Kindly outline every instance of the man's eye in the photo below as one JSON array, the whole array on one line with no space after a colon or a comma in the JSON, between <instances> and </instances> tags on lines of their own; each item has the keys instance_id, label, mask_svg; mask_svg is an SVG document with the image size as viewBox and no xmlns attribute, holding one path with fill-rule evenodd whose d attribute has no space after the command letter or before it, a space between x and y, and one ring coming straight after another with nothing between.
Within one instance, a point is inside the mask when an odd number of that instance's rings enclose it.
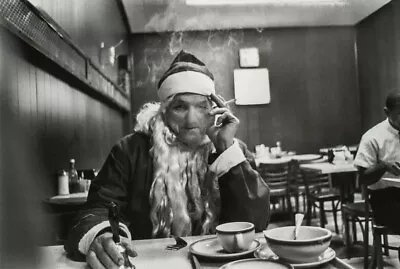
<instances>
[{"instance_id":1,"label":"man's eye","mask_svg":"<svg viewBox=\"0 0 400 269\"><path fill-rule=\"evenodd\" d=\"M202 103L197 105L199 106L197 107L204 109L208 109L209 107L207 103Z\"/></svg>"},{"instance_id":2,"label":"man's eye","mask_svg":"<svg viewBox=\"0 0 400 269\"><path fill-rule=\"evenodd\" d=\"M183 110L186 108L182 105L175 105L174 108L174 110Z\"/></svg>"}]
</instances>

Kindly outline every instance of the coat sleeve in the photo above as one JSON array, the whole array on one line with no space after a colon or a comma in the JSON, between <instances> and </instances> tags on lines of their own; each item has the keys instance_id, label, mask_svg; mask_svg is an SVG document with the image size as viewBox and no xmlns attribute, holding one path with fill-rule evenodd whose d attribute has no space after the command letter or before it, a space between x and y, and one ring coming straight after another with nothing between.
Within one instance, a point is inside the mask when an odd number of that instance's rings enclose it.
<instances>
[{"instance_id":1,"label":"coat sleeve","mask_svg":"<svg viewBox=\"0 0 400 269\"><path fill-rule=\"evenodd\" d=\"M226 171L219 176L219 184L221 200L220 223L235 221L247 221L253 223L257 232L265 230L268 224L270 215L270 190L268 186L257 171L255 165L254 158L243 142L239 141L236 145L240 150L227 152L223 152L218 158L222 164L226 162L233 166L226 170L230 166L220 165Z\"/></svg>"},{"instance_id":2,"label":"coat sleeve","mask_svg":"<svg viewBox=\"0 0 400 269\"><path fill-rule=\"evenodd\" d=\"M120 216L121 222L120 226L122 234L130 237L125 215L127 203L129 174L131 161L130 158L124 149L123 143L120 140L112 149L96 178L92 181L87 201L83 209L76 214L73 224L69 232L67 240L64 247L70 258L77 260L81 260L86 254L88 248L95 237L98 233L110 228L108 220L108 206L111 201L116 203L120 209Z\"/></svg>"}]
</instances>

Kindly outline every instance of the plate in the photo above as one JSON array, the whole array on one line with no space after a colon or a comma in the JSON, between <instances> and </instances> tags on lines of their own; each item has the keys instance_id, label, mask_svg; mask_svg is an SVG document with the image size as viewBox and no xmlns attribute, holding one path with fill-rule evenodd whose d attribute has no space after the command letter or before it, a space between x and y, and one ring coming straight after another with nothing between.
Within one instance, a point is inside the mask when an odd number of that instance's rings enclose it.
<instances>
[{"instance_id":1,"label":"plate","mask_svg":"<svg viewBox=\"0 0 400 269\"><path fill-rule=\"evenodd\" d=\"M303 155L298 155L292 156L292 159L299 161L310 161L317 160L321 158L322 158L322 156L318 154L301 154Z\"/></svg>"},{"instance_id":2,"label":"plate","mask_svg":"<svg viewBox=\"0 0 400 269\"><path fill-rule=\"evenodd\" d=\"M315 261L306 263L289 263L295 268L305 268L314 267L328 262L332 260L336 257L336 253L332 248L328 248L325 252L318 257ZM257 258L266 260L267 259L277 259L279 258L275 255L271 258L271 253L260 251L256 251L253 255Z\"/></svg>"},{"instance_id":3,"label":"plate","mask_svg":"<svg viewBox=\"0 0 400 269\"><path fill-rule=\"evenodd\" d=\"M238 258L252 253L261 247L261 243L257 240L254 240L251 244L248 250L236 253L228 253L224 251L216 236L211 238L208 238L197 241L193 243L189 246L189 251L194 254L199 256L216 259L223 259Z\"/></svg>"},{"instance_id":4,"label":"plate","mask_svg":"<svg viewBox=\"0 0 400 269\"><path fill-rule=\"evenodd\" d=\"M255 269L291 269L294 267L289 264L281 261L264 260L262 259L253 258L251 259L247 259L235 261L226 264L220 267L220 269L250 269L248 268Z\"/></svg>"}]
</instances>

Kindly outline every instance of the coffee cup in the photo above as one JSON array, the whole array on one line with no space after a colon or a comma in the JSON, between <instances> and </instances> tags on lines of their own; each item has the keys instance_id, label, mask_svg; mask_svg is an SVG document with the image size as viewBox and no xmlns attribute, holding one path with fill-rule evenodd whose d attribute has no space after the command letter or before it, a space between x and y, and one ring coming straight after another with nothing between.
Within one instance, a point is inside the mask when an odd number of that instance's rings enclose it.
<instances>
[{"instance_id":1,"label":"coffee cup","mask_svg":"<svg viewBox=\"0 0 400 269\"><path fill-rule=\"evenodd\" d=\"M227 223L221 224L216 227L216 232L218 240L224 250L229 253L233 253L245 251L249 249L254 239L255 233L255 228L253 223L247 222L229 222Z\"/></svg>"}]
</instances>

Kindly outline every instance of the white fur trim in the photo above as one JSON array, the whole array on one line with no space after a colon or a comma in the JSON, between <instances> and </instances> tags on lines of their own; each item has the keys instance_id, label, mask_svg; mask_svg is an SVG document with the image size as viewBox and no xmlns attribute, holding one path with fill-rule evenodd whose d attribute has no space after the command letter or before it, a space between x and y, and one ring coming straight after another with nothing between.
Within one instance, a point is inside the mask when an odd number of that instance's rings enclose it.
<instances>
[{"instance_id":1,"label":"white fur trim","mask_svg":"<svg viewBox=\"0 0 400 269\"><path fill-rule=\"evenodd\" d=\"M165 101L169 96L181 93L194 93L202 95L208 96L212 93L215 93L215 86L214 82L210 77L203 73L194 71L186 71L182 72L175 73L167 77L160 86L158 92L158 96L161 101Z\"/></svg>"},{"instance_id":2,"label":"white fur trim","mask_svg":"<svg viewBox=\"0 0 400 269\"><path fill-rule=\"evenodd\" d=\"M246 160L246 159L237 141L238 140L234 140L234 143L227 149L211 164L210 169L213 172L219 177L223 176L226 173L233 167L237 165Z\"/></svg>"},{"instance_id":3,"label":"white fur trim","mask_svg":"<svg viewBox=\"0 0 400 269\"><path fill-rule=\"evenodd\" d=\"M78 247L79 251L85 255L86 255L88 251L91 244L99 232L108 227L110 227L109 221L104 221L100 223L91 228L82 238L79 243ZM128 237L129 240L131 240L131 235L126 225L122 223L119 224L120 229L124 231Z\"/></svg>"}]
</instances>

